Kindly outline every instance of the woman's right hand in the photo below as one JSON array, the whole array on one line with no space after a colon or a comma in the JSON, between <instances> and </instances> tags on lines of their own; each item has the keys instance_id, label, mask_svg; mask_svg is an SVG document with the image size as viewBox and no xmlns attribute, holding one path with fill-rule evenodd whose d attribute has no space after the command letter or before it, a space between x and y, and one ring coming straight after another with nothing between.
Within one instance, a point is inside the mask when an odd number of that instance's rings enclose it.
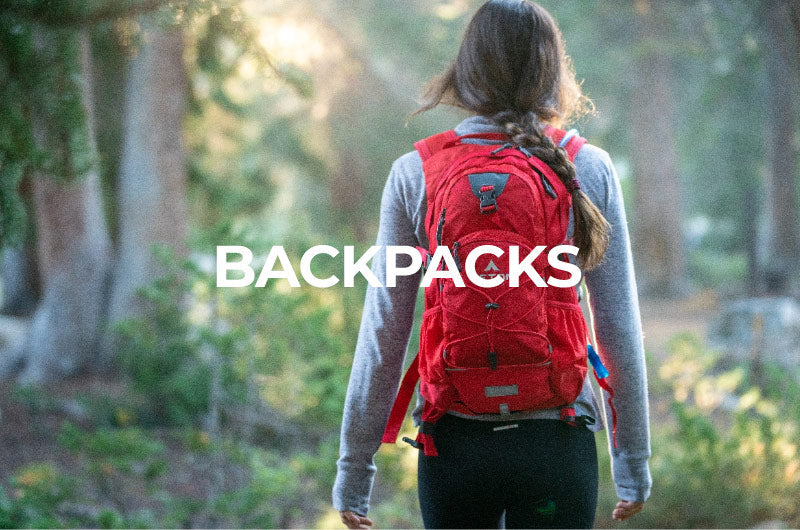
<instances>
[{"instance_id":1,"label":"woman's right hand","mask_svg":"<svg viewBox=\"0 0 800 530\"><path fill-rule=\"evenodd\" d=\"M637 502L624 500L620 500L613 511L612 516L614 520L624 521L641 511L644 504L643 502Z\"/></svg>"},{"instance_id":2,"label":"woman's right hand","mask_svg":"<svg viewBox=\"0 0 800 530\"><path fill-rule=\"evenodd\" d=\"M372 520L365 516L363 516L351 511L340 511L340 515L342 522L346 525L348 529L369 529L373 523Z\"/></svg>"}]
</instances>

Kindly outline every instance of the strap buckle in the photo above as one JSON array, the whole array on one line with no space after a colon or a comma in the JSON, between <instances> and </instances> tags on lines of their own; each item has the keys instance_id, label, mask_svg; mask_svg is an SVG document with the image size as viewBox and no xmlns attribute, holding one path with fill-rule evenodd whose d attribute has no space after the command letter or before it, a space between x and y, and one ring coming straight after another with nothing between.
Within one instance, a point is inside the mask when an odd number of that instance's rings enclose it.
<instances>
[{"instance_id":1,"label":"strap buckle","mask_svg":"<svg viewBox=\"0 0 800 530\"><path fill-rule=\"evenodd\" d=\"M576 427L584 427L594 425L596 420L592 417L587 415L577 415L573 407L562 407L560 414L560 419L569 425Z\"/></svg>"},{"instance_id":2,"label":"strap buckle","mask_svg":"<svg viewBox=\"0 0 800 530\"><path fill-rule=\"evenodd\" d=\"M480 210L481 214L490 214L497 211L497 205L494 185L485 185L480 188L479 194L480 202Z\"/></svg>"},{"instance_id":3,"label":"strap buckle","mask_svg":"<svg viewBox=\"0 0 800 530\"><path fill-rule=\"evenodd\" d=\"M408 437L404 436L401 440L407 443L413 447L420 450L424 448L423 444L415 440L413 440Z\"/></svg>"},{"instance_id":4,"label":"strap buckle","mask_svg":"<svg viewBox=\"0 0 800 530\"><path fill-rule=\"evenodd\" d=\"M405 436L400 439L417 449L424 450L425 445L424 440L427 439L433 440L426 437L431 437L435 432L434 423L423 420L420 424L417 439L415 440Z\"/></svg>"}]
</instances>

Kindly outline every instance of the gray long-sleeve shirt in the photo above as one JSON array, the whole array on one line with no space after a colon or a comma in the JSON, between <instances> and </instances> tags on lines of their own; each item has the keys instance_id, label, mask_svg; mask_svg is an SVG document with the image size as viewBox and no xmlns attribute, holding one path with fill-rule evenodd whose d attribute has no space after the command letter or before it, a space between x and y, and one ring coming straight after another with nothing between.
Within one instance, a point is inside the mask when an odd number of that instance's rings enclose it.
<instances>
[{"instance_id":1,"label":"gray long-sleeve shirt","mask_svg":"<svg viewBox=\"0 0 800 530\"><path fill-rule=\"evenodd\" d=\"M641 325L629 238L620 186L608 153L587 143L576 157L577 176L583 190L600 209L611 226L610 243L602 264L584 274L593 318L598 352L611 374L608 379L615 393L613 400L618 414L617 448L610 443L613 477L619 499L643 501L650 495L651 479L648 464L650 453L647 388ZM381 437L399 385L411 331L420 279L418 275L398 277L396 287L368 287L344 409L337 476L333 490L333 504L336 510L349 510L366 516L376 467L373 458L381 443ZM393 165L383 192L377 243L382 249L373 259L371 270L385 286L386 245L429 246L424 225L427 207L425 183L421 159L415 151L401 156ZM576 414L586 414L600 420L600 409L604 411L607 425L611 424L611 411L599 405L588 377L575 404ZM485 118L475 115L460 123L454 130L460 135L498 131L497 126ZM502 420L534 418L559 419L559 408L503 416ZM412 416L418 425L423 405L420 398ZM469 417L487 421L500 420L499 415ZM602 421L598 421L592 429L603 429Z\"/></svg>"}]
</instances>

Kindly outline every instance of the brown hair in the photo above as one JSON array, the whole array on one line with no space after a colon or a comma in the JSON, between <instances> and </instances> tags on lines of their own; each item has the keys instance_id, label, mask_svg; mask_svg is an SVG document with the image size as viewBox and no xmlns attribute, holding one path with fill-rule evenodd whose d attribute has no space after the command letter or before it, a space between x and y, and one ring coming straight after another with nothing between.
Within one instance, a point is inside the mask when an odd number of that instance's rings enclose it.
<instances>
[{"instance_id":1,"label":"brown hair","mask_svg":"<svg viewBox=\"0 0 800 530\"><path fill-rule=\"evenodd\" d=\"M505 129L513 142L526 148L549 165L572 193L575 245L580 249L579 264L587 270L600 264L608 244L610 227L600 211L582 191L574 186L576 170L563 148L558 147L543 132L545 124L560 125L568 120L594 110L591 101L583 95L565 51L561 33L551 15L536 3L525 0L491 0L480 7L468 25L456 59L444 73L433 80L426 91L422 105L414 114L429 110L442 103L459 107L487 117Z\"/></svg>"}]
</instances>

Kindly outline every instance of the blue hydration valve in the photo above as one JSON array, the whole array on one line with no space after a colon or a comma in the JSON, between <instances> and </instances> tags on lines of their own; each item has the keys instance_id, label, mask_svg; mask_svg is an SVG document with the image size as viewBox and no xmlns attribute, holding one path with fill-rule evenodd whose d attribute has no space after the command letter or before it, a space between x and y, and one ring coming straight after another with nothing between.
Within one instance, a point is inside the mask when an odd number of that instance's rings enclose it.
<instances>
[{"instance_id":1,"label":"blue hydration valve","mask_svg":"<svg viewBox=\"0 0 800 530\"><path fill-rule=\"evenodd\" d=\"M608 377L609 373L603 364L599 356L595 351L591 344L587 344L588 358L595 372L597 379L603 379Z\"/></svg>"}]
</instances>

